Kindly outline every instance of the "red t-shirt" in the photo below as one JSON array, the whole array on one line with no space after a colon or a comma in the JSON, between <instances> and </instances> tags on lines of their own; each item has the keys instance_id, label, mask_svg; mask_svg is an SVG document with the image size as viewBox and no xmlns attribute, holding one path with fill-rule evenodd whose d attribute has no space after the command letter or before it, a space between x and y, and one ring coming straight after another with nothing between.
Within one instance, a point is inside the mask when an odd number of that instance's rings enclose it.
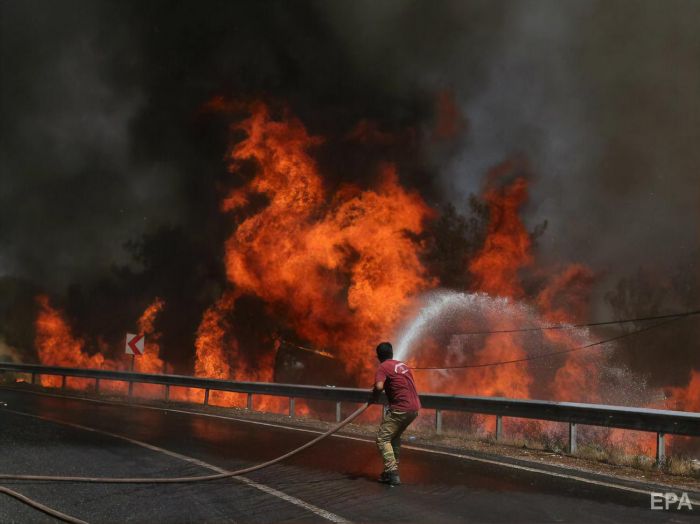
<instances>
[{"instance_id":1,"label":"red t-shirt","mask_svg":"<svg viewBox=\"0 0 700 524\"><path fill-rule=\"evenodd\" d=\"M390 359L381 363L378 368L375 377L375 383L380 382L384 382L384 388L389 401L390 408L400 411L418 411L421 406L411 371L407 365L397 360Z\"/></svg>"}]
</instances>

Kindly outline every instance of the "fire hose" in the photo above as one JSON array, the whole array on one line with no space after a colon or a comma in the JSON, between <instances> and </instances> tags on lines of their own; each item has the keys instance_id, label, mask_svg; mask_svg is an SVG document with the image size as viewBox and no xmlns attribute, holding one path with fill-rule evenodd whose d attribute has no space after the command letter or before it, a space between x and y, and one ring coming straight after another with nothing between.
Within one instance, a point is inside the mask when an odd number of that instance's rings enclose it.
<instances>
[{"instance_id":1,"label":"fire hose","mask_svg":"<svg viewBox=\"0 0 700 524\"><path fill-rule=\"evenodd\" d=\"M344 420L317 437L297 448L274 459L238 470L208 475L181 477L156 477L152 478L144 477L125 478L121 477L88 477L0 474L0 480L32 481L69 482L115 484L168 484L201 482L229 478L253 472L275 464L295 455L337 432L362 414L369 406L371 402L366 402ZM20 493L0 485L0 492L12 497L40 511L72 524L86 524L86 522L48 507Z\"/></svg>"}]
</instances>

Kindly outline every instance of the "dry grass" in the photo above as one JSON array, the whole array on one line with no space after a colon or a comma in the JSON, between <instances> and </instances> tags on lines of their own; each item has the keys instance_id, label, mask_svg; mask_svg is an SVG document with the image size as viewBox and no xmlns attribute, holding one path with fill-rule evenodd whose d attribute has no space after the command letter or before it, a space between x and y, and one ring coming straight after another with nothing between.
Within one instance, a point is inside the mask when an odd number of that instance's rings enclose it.
<instances>
[{"instance_id":1,"label":"dry grass","mask_svg":"<svg viewBox=\"0 0 700 524\"><path fill-rule=\"evenodd\" d=\"M669 456L667 459L663 469L669 474L681 476L688 476L700 479L700 461L684 456Z\"/></svg>"},{"instance_id":2,"label":"dry grass","mask_svg":"<svg viewBox=\"0 0 700 524\"><path fill-rule=\"evenodd\" d=\"M579 446L577 452L577 456L583 459L609 463L609 459L610 453L604 449L600 446L595 444L586 444L588 445Z\"/></svg>"},{"instance_id":3,"label":"dry grass","mask_svg":"<svg viewBox=\"0 0 700 524\"><path fill-rule=\"evenodd\" d=\"M657 468L655 458L644 454L637 454L626 452L623 447L604 442L594 443L579 443L576 453L573 457L587 461L619 466L629 467L644 472L659 471L672 475L700 479L700 461L689 457L678 455L669 456L661 468ZM560 436L552 435L528 436L519 435L504 438L497 442L494 434L480 435L461 432L447 431L440 438L456 439L463 442L482 442L492 445L499 445L528 450L548 452L563 456L571 456L567 451L568 442ZM436 439L435 435L429 431L416 432L420 437Z\"/></svg>"},{"instance_id":4,"label":"dry grass","mask_svg":"<svg viewBox=\"0 0 700 524\"><path fill-rule=\"evenodd\" d=\"M603 446L599 444L591 443L579 446L576 456L582 459L614 465L618 465L630 467L644 471L650 471L657 468L655 459L647 455L626 453L622 448L613 446ZM685 456L675 455L667 458L665 462L660 466L662 471L671 475L700 478L700 463L695 459Z\"/></svg>"}]
</instances>

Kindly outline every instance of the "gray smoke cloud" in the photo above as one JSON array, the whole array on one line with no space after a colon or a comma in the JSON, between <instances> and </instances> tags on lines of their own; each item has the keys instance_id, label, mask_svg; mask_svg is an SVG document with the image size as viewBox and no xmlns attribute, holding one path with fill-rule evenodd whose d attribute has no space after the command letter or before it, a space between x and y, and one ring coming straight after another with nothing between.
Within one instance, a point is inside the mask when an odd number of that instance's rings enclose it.
<instances>
[{"instance_id":1,"label":"gray smoke cloud","mask_svg":"<svg viewBox=\"0 0 700 524\"><path fill-rule=\"evenodd\" d=\"M132 128L134 120L147 104L144 91L137 85L122 82L115 74L121 64L138 54L123 20L104 5L88 2L55 3L51 2L2 2L2 82L0 92L2 115L0 168L3 174L0 195L0 274L29 276L48 286L64 286L72 280L104 272L112 265L127 262L124 242L143 233L150 223L172 218L177 209L179 196L173 185L174 166L152 162L142 163L133 157Z\"/></svg>"},{"instance_id":2,"label":"gray smoke cloud","mask_svg":"<svg viewBox=\"0 0 700 524\"><path fill-rule=\"evenodd\" d=\"M697 255L700 234L700 67L700 3L685 0L666 2L644 1L590 2L525 0L512 2L379 2L332 5L330 19L362 66L381 83L399 91L451 89L469 123L469 132L452 156L436 159L444 192L463 210L469 193L480 191L484 174L491 167L514 153L525 153L536 173L526 217L531 226L547 218L550 226L540 243L542 257L547 262L580 261L611 277L625 274L643 263L669 271L678 260Z\"/></svg>"}]
</instances>

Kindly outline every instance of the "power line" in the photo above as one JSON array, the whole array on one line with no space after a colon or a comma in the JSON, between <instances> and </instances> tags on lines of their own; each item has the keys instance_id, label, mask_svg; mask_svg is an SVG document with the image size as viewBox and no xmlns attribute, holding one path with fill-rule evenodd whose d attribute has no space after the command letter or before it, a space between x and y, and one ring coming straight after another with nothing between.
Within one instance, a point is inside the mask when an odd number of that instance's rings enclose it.
<instances>
[{"instance_id":1,"label":"power line","mask_svg":"<svg viewBox=\"0 0 700 524\"><path fill-rule=\"evenodd\" d=\"M415 370L437 370L477 368L516 363L569 353L597 346L620 339L658 327L683 318L700 314L700 309L679 313L596 322L575 324L560 324L549 326L542 326L526 328L519 328L500 330L478 331L462 333L459 335L480 335L527 332L550 330L561 330L610 325L657 320L666 320L656 324L583 346L514 360L452 367L411 367ZM281 343L303 351L313 353L324 357L333 359L338 358L330 352L296 344L284 339L280 338Z\"/></svg>"},{"instance_id":2,"label":"power line","mask_svg":"<svg viewBox=\"0 0 700 524\"><path fill-rule=\"evenodd\" d=\"M482 368L524 362L558 355L571 353L598 346L650 330L670 323L690 315L679 316L642 328L629 332L574 348L516 359L511 360L477 364L457 366L429 367L415 367L411 366L411 370L439 370L462 369Z\"/></svg>"},{"instance_id":3,"label":"power line","mask_svg":"<svg viewBox=\"0 0 700 524\"><path fill-rule=\"evenodd\" d=\"M559 324L548 326L541 326L525 328L518 328L498 330L475 331L462 333L459 335L484 335L506 333L512 333L527 332L549 330L558 330L573 329L585 327L591 327L649 321L653 320L674 319L687 317L700 314L700 310L693 310L686 312L671 314L607 321L596 322L575 324Z\"/></svg>"}]
</instances>

